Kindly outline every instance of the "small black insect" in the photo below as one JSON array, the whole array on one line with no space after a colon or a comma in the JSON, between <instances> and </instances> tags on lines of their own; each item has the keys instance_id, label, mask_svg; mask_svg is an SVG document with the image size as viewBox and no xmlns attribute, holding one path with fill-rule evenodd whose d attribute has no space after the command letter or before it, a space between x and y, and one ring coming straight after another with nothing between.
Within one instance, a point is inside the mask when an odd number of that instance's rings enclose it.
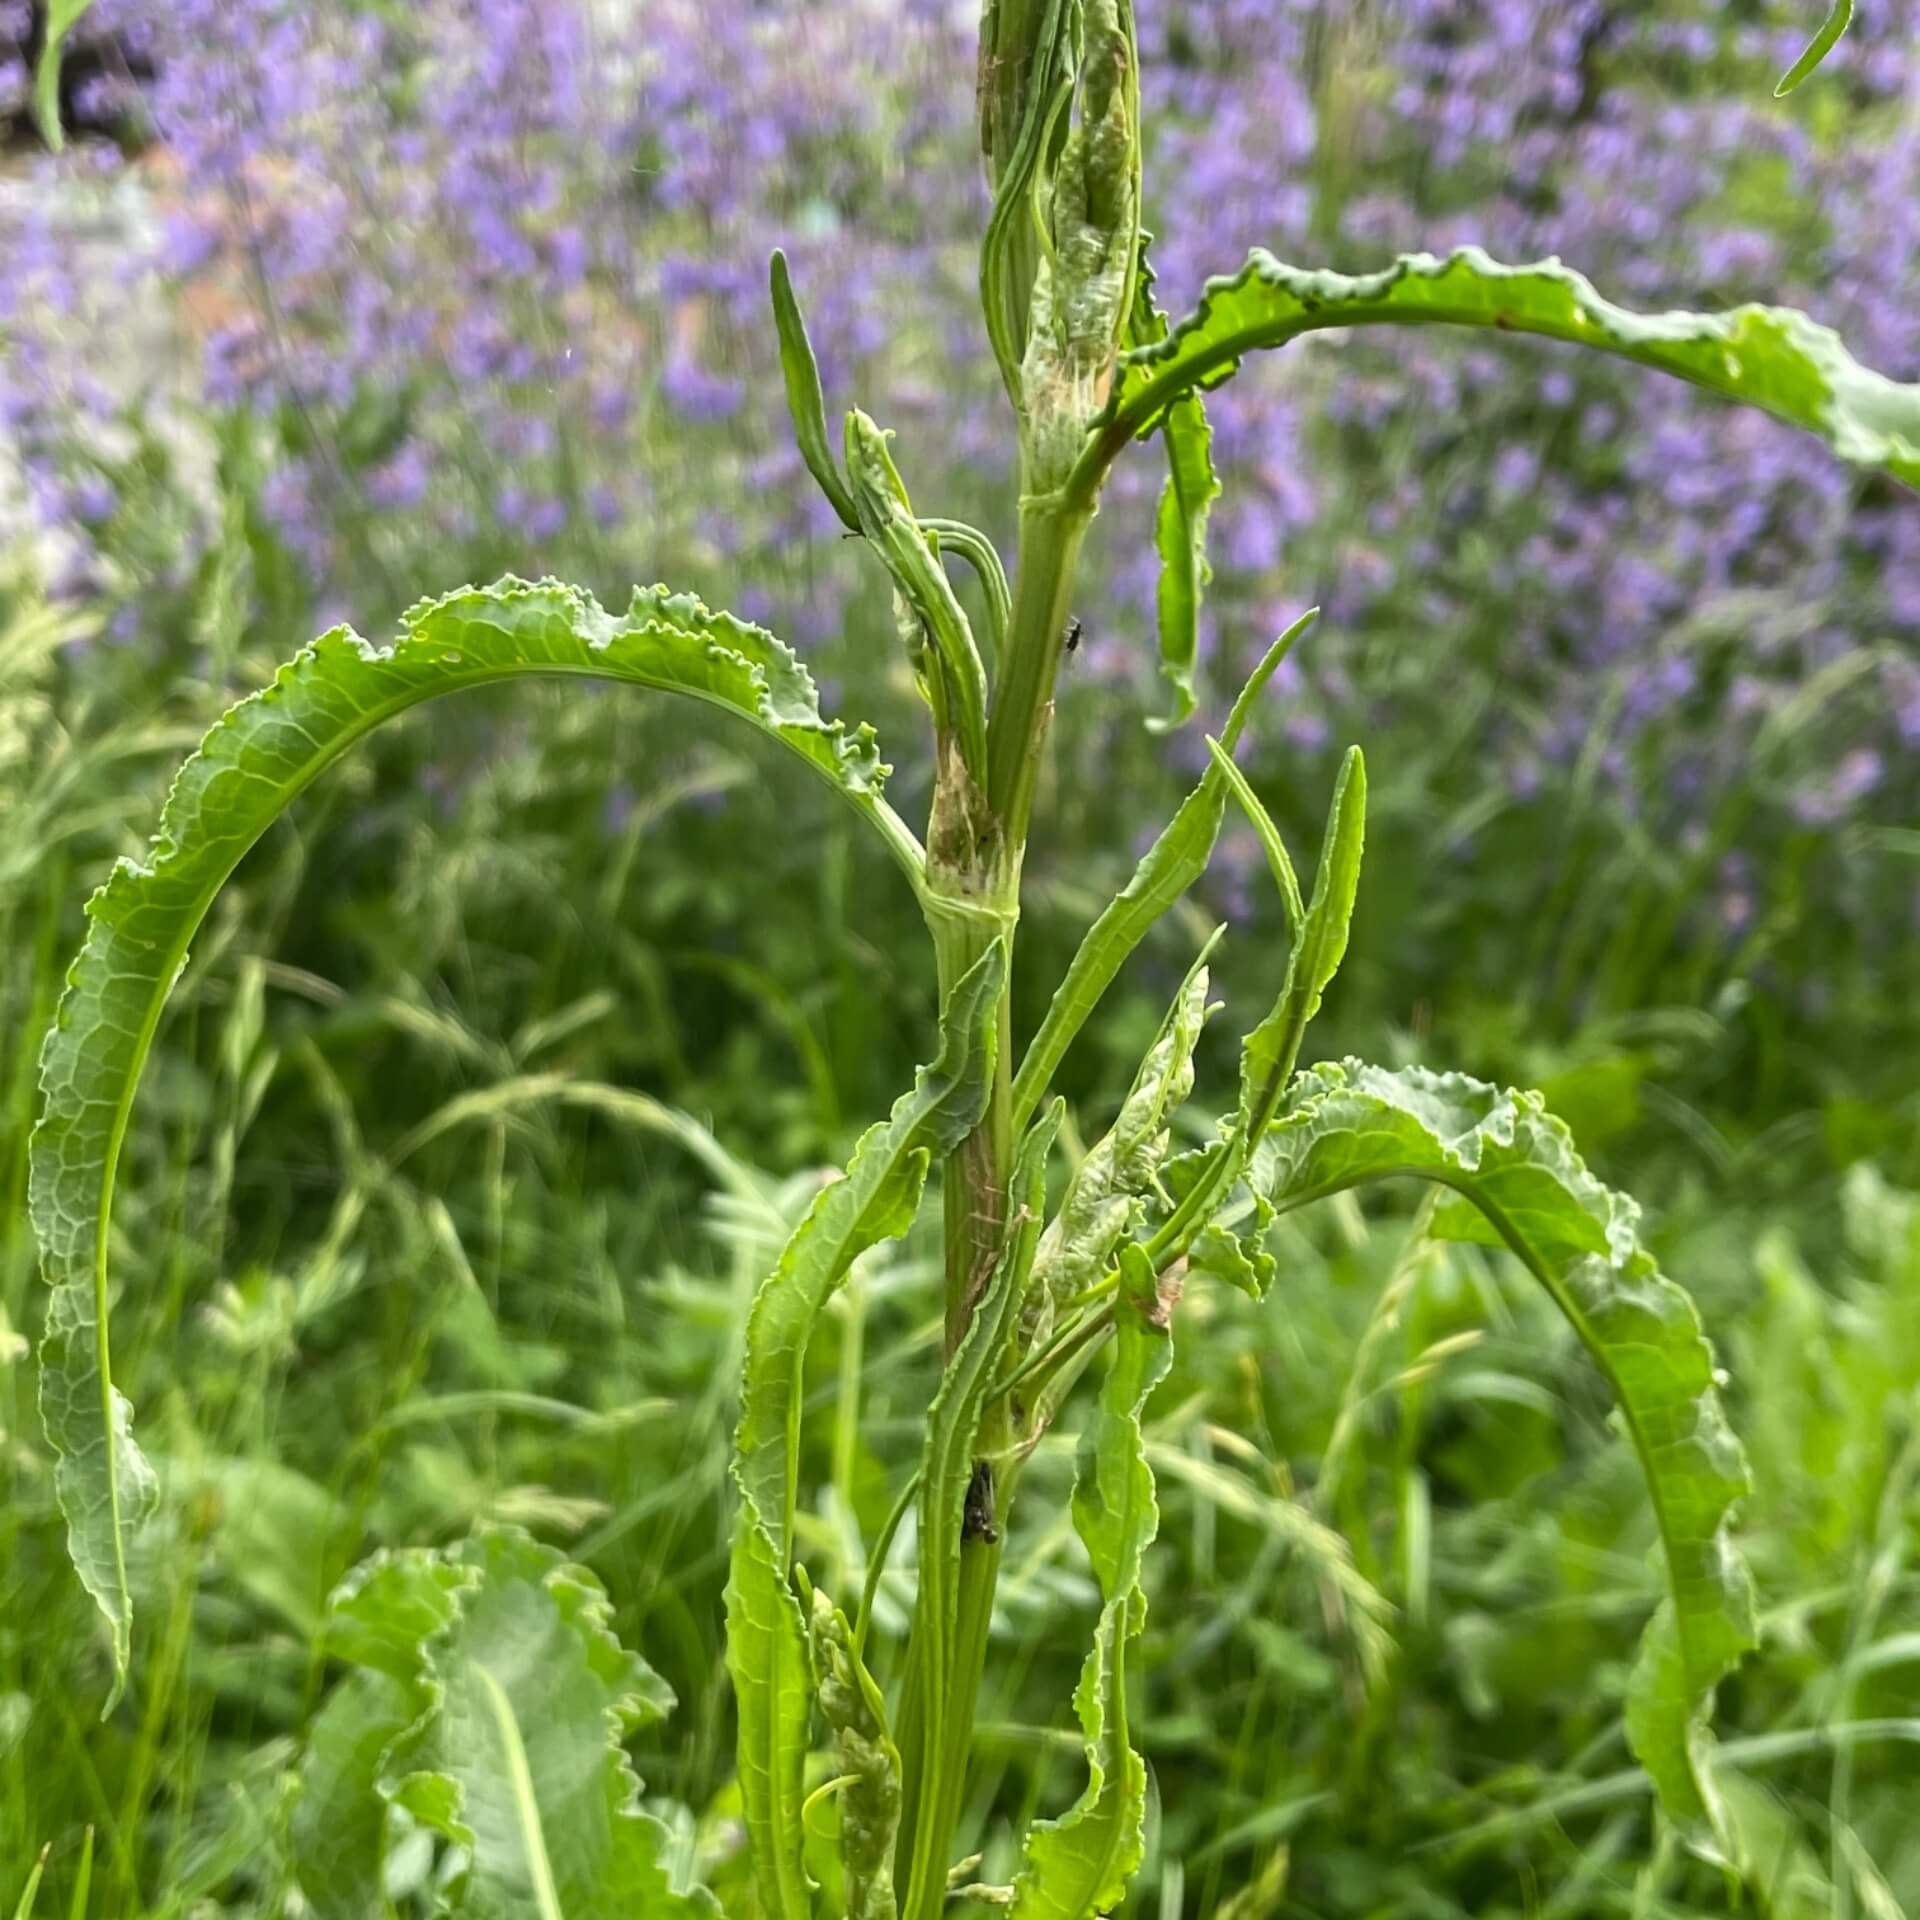
<instances>
[{"instance_id":1,"label":"small black insect","mask_svg":"<svg viewBox=\"0 0 1920 1920\"><path fill-rule=\"evenodd\" d=\"M1065 651L1069 654L1076 652L1081 640L1084 625L1078 616L1069 619L1066 632Z\"/></svg>"}]
</instances>

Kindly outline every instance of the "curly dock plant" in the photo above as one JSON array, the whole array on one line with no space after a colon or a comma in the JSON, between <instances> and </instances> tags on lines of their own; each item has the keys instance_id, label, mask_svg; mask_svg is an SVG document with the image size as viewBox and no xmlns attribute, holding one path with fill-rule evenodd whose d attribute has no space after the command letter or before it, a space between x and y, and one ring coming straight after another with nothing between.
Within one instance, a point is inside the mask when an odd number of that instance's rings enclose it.
<instances>
[{"instance_id":1,"label":"curly dock plant","mask_svg":"<svg viewBox=\"0 0 1920 1920\"><path fill-rule=\"evenodd\" d=\"M872 731L824 719L805 668L768 632L658 587L615 614L562 584L506 581L417 606L388 646L331 631L221 720L177 778L148 858L121 864L90 904L90 928L46 1044L30 1198L50 1289L40 1355L42 1404L77 1571L103 1614L120 1680L130 1659L128 1541L157 1496L109 1363L110 1217L117 1166L142 1068L196 928L240 858L303 789L370 730L427 698L522 675L594 677L703 701L792 751L868 825L922 904L943 1008L929 1063L816 1199L754 1301L740 1399L727 1631L738 1718L738 1779L761 1915L933 1918L948 1900L1002 1542L1025 1460L1091 1367L1072 1510L1102 1601L1075 1699L1087 1774L1079 1799L1026 1833L1010 1887L974 1890L1029 1920L1078 1920L1117 1908L1142 1858L1147 1776L1129 1738L1129 1662L1146 1611L1140 1571L1158 1520L1142 1421L1196 1284L1277 1291L1264 1229L1277 1217L1349 1188L1411 1178L1440 1188L1431 1231L1507 1249L1561 1310L1615 1396L1656 1516L1665 1580L1627 1695L1627 1736L1678 1830L1710 1849L1721 1825L1708 1724L1715 1687L1754 1642L1752 1587L1728 1529L1746 1478L1694 1307L1640 1243L1633 1203L1599 1184L1538 1098L1443 1074L1300 1062L1308 1028L1340 965L1361 871L1367 780L1357 748L1341 770L1309 887L1232 756L1243 725L1306 618L1276 643L1233 708L1204 775L1085 938L1036 1033L1016 1035L1009 1010L1023 859L1084 546L1112 466L1157 437L1168 471L1157 523L1160 652L1174 726L1190 715L1213 477L1204 397L1252 354L1333 327L1446 325L1542 335L1646 364L1808 429L1845 460L1920 482L1920 392L1861 369L1831 332L1796 313L1753 305L1718 315L1628 313L1556 262L1503 266L1473 248L1349 277L1255 255L1173 323L1155 309L1142 209L1139 72L1130 0L988 0L978 93L991 203L979 268L986 329L1014 413L1019 540L1010 571L984 534L917 505L885 430L856 410L836 440L785 261L772 260L772 296L791 417L809 470L890 579L900 637L932 722L932 803L923 841L889 804ZM325 1634L347 1673L313 1727L293 1835L302 1890L322 1914L370 1912L394 1807L455 1849L444 1896L457 1911L555 1916L713 1912L712 1896L671 1880L621 1740L665 1705L659 1681L612 1640L592 1577L512 1535L486 1534L457 1550L373 1562L336 1596ZM861 1596L820 1592L801 1563L796 1514L808 1341L861 1252L908 1229L931 1180L944 1206L945 1369L896 1518L917 1501L920 1581L902 1669L870 1670ZM1209 1005L1203 954L1172 1006L1111 1128L1065 1179L1054 1166L1056 1069L1134 947L1203 871L1230 804L1245 810L1265 850L1291 933L1271 1010L1245 1036L1239 1084L1207 1145L1168 1153ZM802 1807L824 1770L836 1802L841 1863L831 1900L810 1873ZM948 570L955 559L976 575L991 645L983 649Z\"/></svg>"}]
</instances>

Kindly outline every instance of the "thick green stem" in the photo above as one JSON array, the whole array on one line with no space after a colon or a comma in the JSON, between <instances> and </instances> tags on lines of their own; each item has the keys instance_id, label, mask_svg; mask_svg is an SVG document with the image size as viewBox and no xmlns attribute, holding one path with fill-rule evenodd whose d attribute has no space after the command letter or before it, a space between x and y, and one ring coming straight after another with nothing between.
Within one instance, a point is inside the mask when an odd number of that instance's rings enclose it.
<instances>
[{"instance_id":1,"label":"thick green stem","mask_svg":"<svg viewBox=\"0 0 1920 1920\"><path fill-rule=\"evenodd\" d=\"M996 829L983 865L949 873L941 869L936 835L929 860L929 909L943 994L994 938L1013 945L1021 864L1080 549L1092 509L1045 498L1023 508L1011 615L994 695L988 739L988 810ZM952 1834L963 1807L974 1709L984 1665L1007 1514L987 1469L984 1515L971 1515L962 1545L952 1694L941 1720L951 1731L939 1752L929 1752L922 1673L911 1649L897 1724L905 1787L898 1860L905 1891L902 1920L938 1920L945 1903ZM1010 998L1002 993L993 1090L984 1120L945 1167L945 1352L952 1358L1002 1246L1007 1188L1017 1144L1012 1135ZM1003 1407L990 1411L977 1443L982 1466L1005 1451L1009 1439ZM936 1595L921 1594L917 1612L936 1603Z\"/></svg>"},{"instance_id":2,"label":"thick green stem","mask_svg":"<svg viewBox=\"0 0 1920 1920\"><path fill-rule=\"evenodd\" d=\"M1029 502L1022 509L1013 605L1006 654L995 690L988 735L988 798L995 817L999 819L1016 876L1028 829L1040 758L1051 717L1054 682L1065 640L1081 544L1092 517L1092 506L1050 497Z\"/></svg>"}]
</instances>

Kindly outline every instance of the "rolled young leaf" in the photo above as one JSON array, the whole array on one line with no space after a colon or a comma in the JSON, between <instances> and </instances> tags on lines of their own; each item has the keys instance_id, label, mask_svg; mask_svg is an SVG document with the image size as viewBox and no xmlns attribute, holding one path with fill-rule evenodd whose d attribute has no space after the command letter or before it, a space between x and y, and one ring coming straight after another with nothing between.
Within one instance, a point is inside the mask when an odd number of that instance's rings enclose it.
<instances>
[{"instance_id":1,"label":"rolled young leaf","mask_svg":"<svg viewBox=\"0 0 1920 1920\"><path fill-rule=\"evenodd\" d=\"M1161 426L1170 468L1156 515L1156 545L1161 563L1156 596L1161 673L1174 689L1175 703L1172 714L1148 722L1156 730L1168 730L1183 724L1195 710L1193 678L1197 655L1199 615L1204 592L1213 575L1205 547L1210 509L1222 490L1211 457L1211 431L1199 393L1192 391L1169 406Z\"/></svg>"},{"instance_id":2,"label":"rolled young leaf","mask_svg":"<svg viewBox=\"0 0 1920 1920\"><path fill-rule=\"evenodd\" d=\"M135 1093L161 1015L202 917L241 857L306 786L379 722L436 695L524 675L592 675L690 695L744 718L792 750L871 824L918 888L922 863L916 840L881 797L885 771L870 731L823 720L805 667L769 633L660 587L638 592L621 618L559 583L506 582L462 591L412 609L393 645L377 649L345 627L328 633L284 666L271 685L228 711L177 775L146 862L122 861L88 904L89 928L42 1050L42 1107L31 1145L30 1213L51 1291L40 1353L42 1418L57 1457L56 1482L76 1570L110 1625L116 1679L109 1711L125 1679L131 1626L124 1535L152 1506L156 1483L130 1432L130 1409L112 1385L108 1331L110 1213L118 1162Z\"/></svg>"},{"instance_id":3,"label":"rolled young leaf","mask_svg":"<svg viewBox=\"0 0 1920 1920\"><path fill-rule=\"evenodd\" d=\"M60 121L60 81L64 42L92 4L92 0L47 0L44 36L35 76L34 93L35 112L45 144L58 153L65 142Z\"/></svg>"},{"instance_id":4,"label":"rolled young leaf","mask_svg":"<svg viewBox=\"0 0 1920 1920\"><path fill-rule=\"evenodd\" d=\"M784 252L775 248L770 261L770 293L775 316L784 382L796 443L808 469L846 527L857 532L861 528L851 495L830 450L826 425L823 388L808 334L793 290Z\"/></svg>"},{"instance_id":5,"label":"rolled young leaf","mask_svg":"<svg viewBox=\"0 0 1920 1920\"><path fill-rule=\"evenodd\" d=\"M1114 1358L1093 1419L1082 1435L1073 1503L1074 1524L1087 1550L1103 1598L1095 1635L1074 1696L1085 1745L1089 1781L1073 1808L1059 1820L1038 1822L1029 1830L1013 1892L1012 1920L1077 1920L1118 1910L1144 1852L1145 1767L1129 1741L1126 1654L1144 1625L1147 1601L1138 1581L1142 1560L1157 1531L1158 1509L1141 1426L1142 1411L1171 1366L1170 1301L1161 1297L1152 1265L1136 1243L1121 1249L1120 1287L1114 1310Z\"/></svg>"},{"instance_id":6,"label":"rolled young leaf","mask_svg":"<svg viewBox=\"0 0 1920 1920\"><path fill-rule=\"evenodd\" d=\"M1538 1094L1503 1091L1457 1074L1385 1070L1350 1060L1302 1074L1287 1108L1261 1141L1251 1179L1281 1212L1374 1180L1409 1175L1441 1183L1454 1194L1434 1215L1435 1234L1509 1247L1548 1292L1612 1387L1644 1475L1658 1524L1668 1589L1643 1639L1625 1707L1628 1739L1670 1814L1682 1822L1719 1821L1710 1769L1708 1721L1715 1687L1755 1642L1752 1581L1730 1537L1729 1511L1749 1487L1744 1456L1721 1408L1712 1353L1688 1294L1662 1274L1639 1240L1637 1206L1597 1182L1579 1158L1565 1126L1546 1112Z\"/></svg>"},{"instance_id":7,"label":"rolled young leaf","mask_svg":"<svg viewBox=\"0 0 1920 1920\"><path fill-rule=\"evenodd\" d=\"M1834 331L1793 310L1749 304L1720 314L1636 314L1603 298L1586 278L1555 261L1505 266L1473 246L1443 256L1409 253L1381 272L1359 276L1299 269L1257 249L1237 274L1210 280L1199 308L1161 340L1126 355L1105 424L1082 464L1096 476L1126 441L1157 426L1181 395L1220 384L1249 352L1279 346L1313 330L1372 325L1458 324L1565 340L1653 367L1822 435L1842 458L1920 487L1920 386L1899 384L1859 365Z\"/></svg>"},{"instance_id":8,"label":"rolled young leaf","mask_svg":"<svg viewBox=\"0 0 1920 1920\"><path fill-rule=\"evenodd\" d=\"M740 1787L763 1910L770 1920L806 1920L811 1905L803 1859L802 1803L811 1703L807 1624L790 1579L805 1352L817 1317L861 1251L905 1231L914 1218L930 1159L947 1157L971 1131L985 1109L992 1078L1006 949L996 941L954 987L943 1012L939 1053L884 1121L863 1134L842 1177L821 1191L756 1296L748 1327L741 1410L731 1466L738 1498L727 1592L727 1658L736 1693Z\"/></svg>"}]
</instances>

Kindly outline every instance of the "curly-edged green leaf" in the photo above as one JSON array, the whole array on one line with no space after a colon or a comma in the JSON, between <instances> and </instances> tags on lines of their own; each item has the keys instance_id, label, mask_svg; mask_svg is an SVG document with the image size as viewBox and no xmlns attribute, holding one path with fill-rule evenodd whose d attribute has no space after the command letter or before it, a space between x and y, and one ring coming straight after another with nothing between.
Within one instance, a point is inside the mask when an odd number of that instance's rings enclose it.
<instances>
[{"instance_id":1,"label":"curly-edged green leaf","mask_svg":"<svg viewBox=\"0 0 1920 1920\"><path fill-rule=\"evenodd\" d=\"M1138 1222L1167 1149L1169 1119L1192 1091L1194 1050L1208 1014L1209 976L1203 954L1182 984L1111 1128L1081 1160L1038 1244L1029 1299L1027 1345L1045 1338L1046 1325L1073 1297L1095 1283L1106 1270L1122 1237Z\"/></svg>"},{"instance_id":2,"label":"curly-edged green leaf","mask_svg":"<svg viewBox=\"0 0 1920 1920\"><path fill-rule=\"evenodd\" d=\"M35 77L34 99L36 117L46 144L57 153L64 143L60 119L59 91L64 43L81 18L91 8L92 0L47 0L44 38Z\"/></svg>"},{"instance_id":3,"label":"curly-edged green leaf","mask_svg":"<svg viewBox=\"0 0 1920 1920\"><path fill-rule=\"evenodd\" d=\"M1372 1180L1404 1174L1438 1182L1452 1191L1435 1216L1435 1232L1509 1247L1553 1298L1614 1391L1648 1486L1663 1549L1667 1592L1642 1643L1627 1702L1628 1738L1670 1812L1683 1821L1715 1816L1708 1724L1715 1687L1754 1643L1753 1590L1729 1530L1729 1512L1748 1487L1744 1456L1721 1408L1712 1353L1688 1294L1661 1273L1638 1239L1638 1208L1597 1181L1582 1163L1563 1124L1545 1112L1538 1094L1503 1091L1458 1075L1386 1071L1353 1061L1310 1070L1261 1144L1254 1177L1282 1211Z\"/></svg>"},{"instance_id":4,"label":"curly-edged green leaf","mask_svg":"<svg viewBox=\"0 0 1920 1920\"><path fill-rule=\"evenodd\" d=\"M1156 590L1161 673L1174 689L1174 709L1168 717L1148 721L1155 730L1166 731L1185 723L1196 707L1193 682L1198 643L1199 615L1205 588L1213 576L1206 547L1209 513L1221 490L1211 456L1211 430L1198 391L1177 399L1165 412L1162 430L1168 457L1168 477L1157 509L1155 538L1161 566Z\"/></svg>"},{"instance_id":5,"label":"curly-edged green leaf","mask_svg":"<svg viewBox=\"0 0 1920 1920\"><path fill-rule=\"evenodd\" d=\"M846 1615L816 1589L811 1624L818 1694L823 1719L832 1730L838 1774L846 1783L838 1798L844 1920L895 1920L894 1854L900 1819L902 1792L899 1754L889 1731L884 1698L855 1648Z\"/></svg>"},{"instance_id":6,"label":"curly-edged green leaf","mask_svg":"<svg viewBox=\"0 0 1920 1920\"><path fill-rule=\"evenodd\" d=\"M379 1789L390 1756L400 1750L423 1710L417 1689L381 1671L353 1671L339 1682L312 1722L300 1776L300 1793L290 1818L289 1837L294 1874L309 1907L323 1920L361 1920L382 1910L388 1804Z\"/></svg>"},{"instance_id":7,"label":"curly-edged green leaf","mask_svg":"<svg viewBox=\"0 0 1920 1920\"><path fill-rule=\"evenodd\" d=\"M1004 1245L928 1412L919 1484L920 1561L911 1646L920 1670L919 1771L925 1805L958 1807L967 1750L968 1704L957 1700L959 1597L963 1543L968 1539L996 1541L1000 1522L993 1464L976 1455L984 1408L1011 1347L1028 1289L1044 1216L1047 1161L1064 1114L1064 1103L1056 1100L1023 1137L1007 1190L1007 1226ZM922 1818L914 1825L909 1877L909 1911L922 1888L944 1884L948 1863L930 1856L951 1827L951 1818Z\"/></svg>"},{"instance_id":8,"label":"curly-edged green leaf","mask_svg":"<svg viewBox=\"0 0 1920 1920\"><path fill-rule=\"evenodd\" d=\"M1147 1603L1139 1582L1141 1561L1157 1530L1158 1510L1141 1427L1142 1410L1172 1364L1168 1304L1160 1296L1153 1267L1137 1243L1122 1248L1113 1362L1093 1418L1081 1439L1073 1508L1075 1527L1087 1549L1103 1600L1094 1640L1076 1689L1075 1704L1083 1732L1089 1779L1078 1801L1059 1821L1037 1822L1027 1835L1011 1907L1014 1920L1083 1920L1118 1909L1144 1850L1145 1769L1128 1736L1126 1653L1143 1627Z\"/></svg>"},{"instance_id":9,"label":"curly-edged green leaf","mask_svg":"<svg viewBox=\"0 0 1920 1920\"><path fill-rule=\"evenodd\" d=\"M1836 0L1818 32L1776 85L1775 98L1782 98L1793 91L1820 66L1846 32L1853 14L1853 0Z\"/></svg>"},{"instance_id":10,"label":"curly-edged green leaf","mask_svg":"<svg viewBox=\"0 0 1920 1920\"><path fill-rule=\"evenodd\" d=\"M519 1531L494 1528L444 1553L413 1552L379 1558L346 1582L334 1602L330 1644L372 1662L354 1675L316 1722L295 1820L296 1868L303 1891L319 1913L345 1915L376 1912L383 1802L393 1802L467 1850L456 1910L482 1920L690 1920L719 1913L708 1893L676 1889L665 1866L667 1831L643 1810L624 1741L671 1709L672 1695L658 1676L614 1637L607 1598L592 1575ZM354 1894L370 1885L376 1899L354 1906Z\"/></svg>"},{"instance_id":11,"label":"curly-edged green leaf","mask_svg":"<svg viewBox=\"0 0 1920 1920\"><path fill-rule=\"evenodd\" d=\"M739 1498L727 1591L728 1661L736 1692L740 1786L765 1914L800 1920L810 1911L801 1817L811 1699L806 1624L790 1578L806 1347L818 1316L860 1252L910 1226L930 1160L948 1156L976 1125L985 1108L992 1077L1005 949L996 941L954 987L943 1013L939 1053L883 1121L861 1137L843 1177L822 1190L756 1296L747 1331L741 1410L731 1468Z\"/></svg>"},{"instance_id":12,"label":"curly-edged green leaf","mask_svg":"<svg viewBox=\"0 0 1920 1920\"><path fill-rule=\"evenodd\" d=\"M827 434L824 395L818 367L792 285L784 252L776 248L770 259L770 287L786 394L797 445L806 466L844 524L853 531L860 531L854 504L831 451Z\"/></svg>"},{"instance_id":13,"label":"curly-edged green leaf","mask_svg":"<svg viewBox=\"0 0 1920 1920\"><path fill-rule=\"evenodd\" d=\"M1199 308L1160 341L1127 355L1098 450L1099 459L1157 425L1182 394L1219 384L1249 352L1281 346L1309 331L1369 325L1450 324L1537 335L1572 342L1653 367L1762 410L1825 438L1842 458L1920 486L1920 386L1896 383L1857 364L1834 331L1793 310L1750 304L1717 314L1631 312L1604 299L1584 277L1551 260L1514 267L1469 246L1445 256L1410 253L1379 273L1357 276L1292 267L1257 249L1238 273L1209 281Z\"/></svg>"},{"instance_id":14,"label":"curly-edged green leaf","mask_svg":"<svg viewBox=\"0 0 1920 1920\"><path fill-rule=\"evenodd\" d=\"M750 721L789 748L876 826L917 887L923 865L916 841L881 797L885 771L870 733L823 720L805 667L769 633L660 587L638 592L620 618L569 587L509 581L427 602L410 611L394 644L378 649L343 627L325 635L283 667L271 685L228 711L177 775L146 861L122 861L89 903L89 933L71 971L41 1058L42 1111L32 1142L30 1209L51 1291L41 1352L41 1402L75 1566L111 1627L117 1689L124 1683L130 1628L124 1537L152 1506L155 1481L130 1436L130 1410L112 1386L107 1320L109 1220L116 1170L136 1088L163 1009L208 905L245 852L309 783L378 723L435 695L529 674L595 676L690 695Z\"/></svg>"},{"instance_id":15,"label":"curly-edged green leaf","mask_svg":"<svg viewBox=\"0 0 1920 1920\"><path fill-rule=\"evenodd\" d=\"M1224 818L1227 790L1217 768L1211 766L1139 863L1127 884L1101 914L1083 940L1020 1064L1011 1095L1014 1126L1023 1128L1037 1108L1075 1037L1141 939L1205 869ZM1229 752L1236 745L1255 702L1288 652L1318 615L1318 608L1308 610L1277 639L1250 676L1231 712L1222 737Z\"/></svg>"}]
</instances>

